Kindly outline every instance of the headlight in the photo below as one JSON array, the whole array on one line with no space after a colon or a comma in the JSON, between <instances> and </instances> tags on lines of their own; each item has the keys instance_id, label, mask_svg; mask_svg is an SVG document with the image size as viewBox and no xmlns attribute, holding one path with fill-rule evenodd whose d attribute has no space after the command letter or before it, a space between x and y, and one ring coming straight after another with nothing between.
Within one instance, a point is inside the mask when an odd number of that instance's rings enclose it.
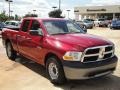
<instances>
[{"instance_id":1,"label":"headlight","mask_svg":"<svg viewBox=\"0 0 120 90\"><path fill-rule=\"evenodd\" d=\"M63 57L64 60L71 61L80 61L81 60L82 52L77 52L69 51L71 52L66 52L64 56Z\"/></svg>"}]
</instances>

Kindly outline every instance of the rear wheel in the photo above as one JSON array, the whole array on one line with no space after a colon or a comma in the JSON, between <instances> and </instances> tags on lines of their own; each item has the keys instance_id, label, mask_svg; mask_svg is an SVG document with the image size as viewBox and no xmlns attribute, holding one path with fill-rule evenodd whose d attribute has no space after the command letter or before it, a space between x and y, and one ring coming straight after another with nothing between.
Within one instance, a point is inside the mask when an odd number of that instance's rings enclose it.
<instances>
[{"instance_id":1,"label":"rear wheel","mask_svg":"<svg viewBox=\"0 0 120 90\"><path fill-rule=\"evenodd\" d=\"M10 42L7 42L6 45L6 52L9 59L14 60L15 60L15 59L17 55L16 50L15 52Z\"/></svg>"},{"instance_id":2,"label":"rear wheel","mask_svg":"<svg viewBox=\"0 0 120 90\"><path fill-rule=\"evenodd\" d=\"M66 80L64 73L63 68L61 64L56 57L51 57L47 59L46 66L46 70L49 77L49 78L53 84L64 84Z\"/></svg>"}]
</instances>

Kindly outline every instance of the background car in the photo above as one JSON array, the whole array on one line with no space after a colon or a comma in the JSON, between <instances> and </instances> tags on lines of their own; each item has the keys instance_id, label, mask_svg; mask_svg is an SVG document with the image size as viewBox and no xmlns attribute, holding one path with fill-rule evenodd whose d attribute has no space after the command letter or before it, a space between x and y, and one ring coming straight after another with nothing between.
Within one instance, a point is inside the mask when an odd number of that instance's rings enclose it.
<instances>
[{"instance_id":1,"label":"background car","mask_svg":"<svg viewBox=\"0 0 120 90\"><path fill-rule=\"evenodd\" d=\"M109 23L110 25L110 20L108 20L104 18L100 18L94 21L95 26L102 27L108 27Z\"/></svg>"},{"instance_id":2,"label":"background car","mask_svg":"<svg viewBox=\"0 0 120 90\"><path fill-rule=\"evenodd\" d=\"M86 19L84 19L83 22L87 29L92 29L94 26L94 22L93 21L89 21Z\"/></svg>"},{"instance_id":3,"label":"background car","mask_svg":"<svg viewBox=\"0 0 120 90\"><path fill-rule=\"evenodd\" d=\"M6 21L5 24L7 26L19 26L20 22L21 21Z\"/></svg>"},{"instance_id":4,"label":"background car","mask_svg":"<svg viewBox=\"0 0 120 90\"><path fill-rule=\"evenodd\" d=\"M6 25L2 22L0 22L0 30L1 32L4 27Z\"/></svg>"},{"instance_id":5,"label":"background car","mask_svg":"<svg viewBox=\"0 0 120 90\"><path fill-rule=\"evenodd\" d=\"M3 22L0 22L0 34L1 36L1 32L5 25Z\"/></svg>"},{"instance_id":6,"label":"background car","mask_svg":"<svg viewBox=\"0 0 120 90\"><path fill-rule=\"evenodd\" d=\"M120 19L116 20L114 20L111 22L110 29L120 29Z\"/></svg>"},{"instance_id":7,"label":"background car","mask_svg":"<svg viewBox=\"0 0 120 90\"><path fill-rule=\"evenodd\" d=\"M87 31L86 25L82 22L84 21L76 21L77 25L79 25L86 33Z\"/></svg>"},{"instance_id":8,"label":"background car","mask_svg":"<svg viewBox=\"0 0 120 90\"><path fill-rule=\"evenodd\" d=\"M90 21L94 23L94 20L92 19L83 19L89 21Z\"/></svg>"}]
</instances>

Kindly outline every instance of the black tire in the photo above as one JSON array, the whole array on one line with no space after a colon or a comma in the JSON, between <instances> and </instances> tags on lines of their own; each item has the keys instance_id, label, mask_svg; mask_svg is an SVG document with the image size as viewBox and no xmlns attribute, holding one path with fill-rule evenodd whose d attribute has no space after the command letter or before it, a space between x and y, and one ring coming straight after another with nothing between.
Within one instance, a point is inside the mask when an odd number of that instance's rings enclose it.
<instances>
[{"instance_id":1,"label":"black tire","mask_svg":"<svg viewBox=\"0 0 120 90\"><path fill-rule=\"evenodd\" d=\"M59 86L60 84L64 84L66 82L65 74L64 74L64 71L61 63L58 61L59 59L55 57L54 56L50 57L47 59L47 62L46 62L46 71L47 71L47 73L50 80L53 84L58 84ZM53 67L50 66L53 64L53 66L56 65L56 67L53 68ZM51 73L54 73L54 75L51 75ZM56 73L58 74L56 75ZM56 77L54 77L56 75ZM53 71L51 72L51 71ZM52 70L53 69L53 70Z\"/></svg>"},{"instance_id":2,"label":"black tire","mask_svg":"<svg viewBox=\"0 0 120 90\"><path fill-rule=\"evenodd\" d=\"M15 60L15 59L17 56L16 50L15 52L14 50L11 43L9 42L7 42L6 45L6 52L9 59L14 60Z\"/></svg>"}]
</instances>

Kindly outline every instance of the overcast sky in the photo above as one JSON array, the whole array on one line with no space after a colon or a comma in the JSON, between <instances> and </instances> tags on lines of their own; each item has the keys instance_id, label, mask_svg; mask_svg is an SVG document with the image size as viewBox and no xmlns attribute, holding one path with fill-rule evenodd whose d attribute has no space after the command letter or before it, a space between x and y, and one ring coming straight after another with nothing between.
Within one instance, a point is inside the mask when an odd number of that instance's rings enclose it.
<instances>
[{"instance_id":1,"label":"overcast sky","mask_svg":"<svg viewBox=\"0 0 120 90\"><path fill-rule=\"evenodd\" d=\"M58 1L60 0L13 0L13 3L11 5L11 10L15 11L12 13L14 14L12 15L17 14L21 16L22 16L27 13L29 12L33 13L33 11L34 9L38 11L35 12L41 17L48 17L48 12L52 10L53 10L52 7L53 6L57 6L58 8ZM99 5L97 6L104 5L120 5L120 0L61 0L61 7L63 11L63 15L66 15L67 17L67 13L66 10L69 9L71 10L70 14L70 18L74 18L74 13L73 11L75 10L73 10L75 6L92 6ZM8 12L8 4L9 3L5 2L5 0L0 0L0 11L1 11L5 10L6 12L7 14Z\"/></svg>"}]
</instances>

